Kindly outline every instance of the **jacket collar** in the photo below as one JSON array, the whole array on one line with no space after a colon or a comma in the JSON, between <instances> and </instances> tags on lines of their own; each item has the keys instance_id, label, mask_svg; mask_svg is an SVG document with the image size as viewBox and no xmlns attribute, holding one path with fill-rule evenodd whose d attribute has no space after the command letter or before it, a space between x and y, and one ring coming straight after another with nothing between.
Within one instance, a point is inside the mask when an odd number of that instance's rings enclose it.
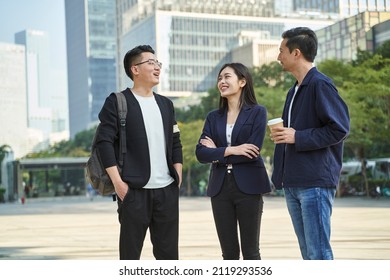
<instances>
[{"instance_id":1,"label":"jacket collar","mask_svg":"<svg viewBox=\"0 0 390 280\"><path fill-rule=\"evenodd\" d=\"M315 75L318 71L316 67L312 67L307 73L304 78L301 85L307 85L310 81L314 74Z\"/></svg>"},{"instance_id":2,"label":"jacket collar","mask_svg":"<svg viewBox=\"0 0 390 280\"><path fill-rule=\"evenodd\" d=\"M250 115L252 108L252 106L250 106L244 105L241 109L233 128L231 141L232 145L236 143L237 138L243 125L245 124L247 120ZM218 136L223 145L223 146L227 146L226 132L227 120L227 110L225 110L218 116L220 116L217 127L218 131Z\"/></svg>"}]
</instances>

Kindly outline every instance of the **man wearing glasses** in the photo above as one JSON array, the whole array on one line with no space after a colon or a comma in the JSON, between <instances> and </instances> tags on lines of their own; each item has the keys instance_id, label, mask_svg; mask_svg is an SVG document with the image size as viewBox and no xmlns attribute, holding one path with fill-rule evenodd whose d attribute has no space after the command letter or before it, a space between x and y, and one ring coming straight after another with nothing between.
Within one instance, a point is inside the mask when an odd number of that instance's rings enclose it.
<instances>
[{"instance_id":1,"label":"man wearing glasses","mask_svg":"<svg viewBox=\"0 0 390 280\"><path fill-rule=\"evenodd\" d=\"M97 137L97 145L104 165L114 185L118 201L118 213L120 225L119 253L121 260L139 260L147 230L149 229L153 250L154 257L158 260L178 260L178 209L179 189L182 178L182 147L180 139L180 132L175 117L172 100L153 92L153 87L159 83L160 73L162 65L156 58L154 50L148 45L140 45L127 52L124 58L124 66L126 74L135 83L131 89L127 88L123 92L126 98L128 111L126 118L126 152L122 170L120 174L117 167L119 145L118 144L120 125L117 115L117 101L114 93L107 98L99 114L100 124L99 133Z\"/></svg>"}]
</instances>

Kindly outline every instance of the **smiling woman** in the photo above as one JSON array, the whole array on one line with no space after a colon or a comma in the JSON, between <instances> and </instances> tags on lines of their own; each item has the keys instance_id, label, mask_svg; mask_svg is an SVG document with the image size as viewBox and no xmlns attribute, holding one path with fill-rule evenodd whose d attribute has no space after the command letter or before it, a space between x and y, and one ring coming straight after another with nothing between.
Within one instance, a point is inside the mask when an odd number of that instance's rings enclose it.
<instances>
[{"instance_id":1,"label":"smiling woman","mask_svg":"<svg viewBox=\"0 0 390 280\"><path fill-rule=\"evenodd\" d=\"M217 84L220 94L220 108L209 113L204 124L203 130L196 147L196 156L199 162L211 164L207 193L211 198L212 209L223 258L227 260L236 260L240 258L240 252L243 259L260 259L259 237L263 206L263 194L271 191L268 177L260 151L263 143L266 127L266 108L258 104L254 93L253 80L247 67L240 63L231 63L223 65L218 74ZM237 225L239 225L239 234Z\"/></svg>"}]
</instances>

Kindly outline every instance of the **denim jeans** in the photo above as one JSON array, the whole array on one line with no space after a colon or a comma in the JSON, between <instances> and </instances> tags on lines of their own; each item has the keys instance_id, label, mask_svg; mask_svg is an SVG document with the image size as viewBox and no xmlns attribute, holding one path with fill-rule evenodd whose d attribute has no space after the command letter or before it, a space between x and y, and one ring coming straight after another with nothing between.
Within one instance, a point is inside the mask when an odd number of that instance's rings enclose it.
<instances>
[{"instance_id":1,"label":"denim jeans","mask_svg":"<svg viewBox=\"0 0 390 280\"><path fill-rule=\"evenodd\" d=\"M336 188L314 187L305 188L303 187L284 188L285 195L287 206L299 244L302 257L305 260L333 260L333 255L330 243L331 225L331 219L332 209L336 191Z\"/></svg>"}]
</instances>

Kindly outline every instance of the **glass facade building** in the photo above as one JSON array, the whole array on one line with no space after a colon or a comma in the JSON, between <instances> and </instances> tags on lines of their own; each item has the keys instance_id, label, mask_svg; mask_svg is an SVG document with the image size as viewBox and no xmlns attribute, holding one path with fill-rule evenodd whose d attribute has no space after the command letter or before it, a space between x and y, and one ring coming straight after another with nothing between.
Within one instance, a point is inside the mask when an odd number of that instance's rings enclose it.
<instances>
[{"instance_id":1,"label":"glass facade building","mask_svg":"<svg viewBox=\"0 0 390 280\"><path fill-rule=\"evenodd\" d=\"M42 141L41 146L36 148L36 152L40 149L48 147L48 140L52 131L52 113L54 108L52 108L52 81L50 78L50 62L49 39L48 34L45 32L37 30L25 30L15 34L15 44L25 45L26 53L25 61L26 67L26 71L25 75L27 90L27 105L28 127L37 130L42 136Z\"/></svg>"},{"instance_id":2,"label":"glass facade building","mask_svg":"<svg viewBox=\"0 0 390 280\"><path fill-rule=\"evenodd\" d=\"M362 12L369 11L385 12L386 11L390 12L390 0L293 0L293 6L295 11L315 11L323 13L338 14L343 18L355 15Z\"/></svg>"},{"instance_id":3,"label":"glass facade building","mask_svg":"<svg viewBox=\"0 0 390 280\"><path fill-rule=\"evenodd\" d=\"M333 59L350 61L356 58L358 48L365 51L375 51L375 34L372 28L380 23L390 20L390 12L365 12L342 20L330 26L324 28L317 31L318 43L318 54L316 60L317 63L327 59ZM386 36L386 32L381 32L382 36ZM382 39L382 44L384 40Z\"/></svg>"},{"instance_id":4,"label":"glass facade building","mask_svg":"<svg viewBox=\"0 0 390 280\"><path fill-rule=\"evenodd\" d=\"M307 25L317 30L334 22L328 21L317 21L271 18L201 13L193 13L173 11L156 10L148 16L136 22L124 34L119 34L118 57L122 58L127 51L138 44L150 44L156 51L157 58L163 63L161 79L157 90L162 94L169 96L180 96L190 92L204 92L215 86L216 82L217 72L223 64L232 61L232 50L249 40L261 39L280 40L283 31L294 26ZM120 88L131 86L131 80L124 75L123 65L119 68L120 78ZM249 35L245 38L241 36L243 32Z\"/></svg>"},{"instance_id":5,"label":"glass facade building","mask_svg":"<svg viewBox=\"0 0 390 280\"><path fill-rule=\"evenodd\" d=\"M374 46L374 50L375 50L379 47L385 42L390 40L390 19L386 21L385 21L374 26L372 30L373 30Z\"/></svg>"},{"instance_id":6,"label":"glass facade building","mask_svg":"<svg viewBox=\"0 0 390 280\"><path fill-rule=\"evenodd\" d=\"M67 47L68 80L69 104L69 121L70 135L73 139L76 133L89 128L98 122L98 114L107 96L116 89L116 16L115 1L109 0L65 0L66 35Z\"/></svg>"}]
</instances>

